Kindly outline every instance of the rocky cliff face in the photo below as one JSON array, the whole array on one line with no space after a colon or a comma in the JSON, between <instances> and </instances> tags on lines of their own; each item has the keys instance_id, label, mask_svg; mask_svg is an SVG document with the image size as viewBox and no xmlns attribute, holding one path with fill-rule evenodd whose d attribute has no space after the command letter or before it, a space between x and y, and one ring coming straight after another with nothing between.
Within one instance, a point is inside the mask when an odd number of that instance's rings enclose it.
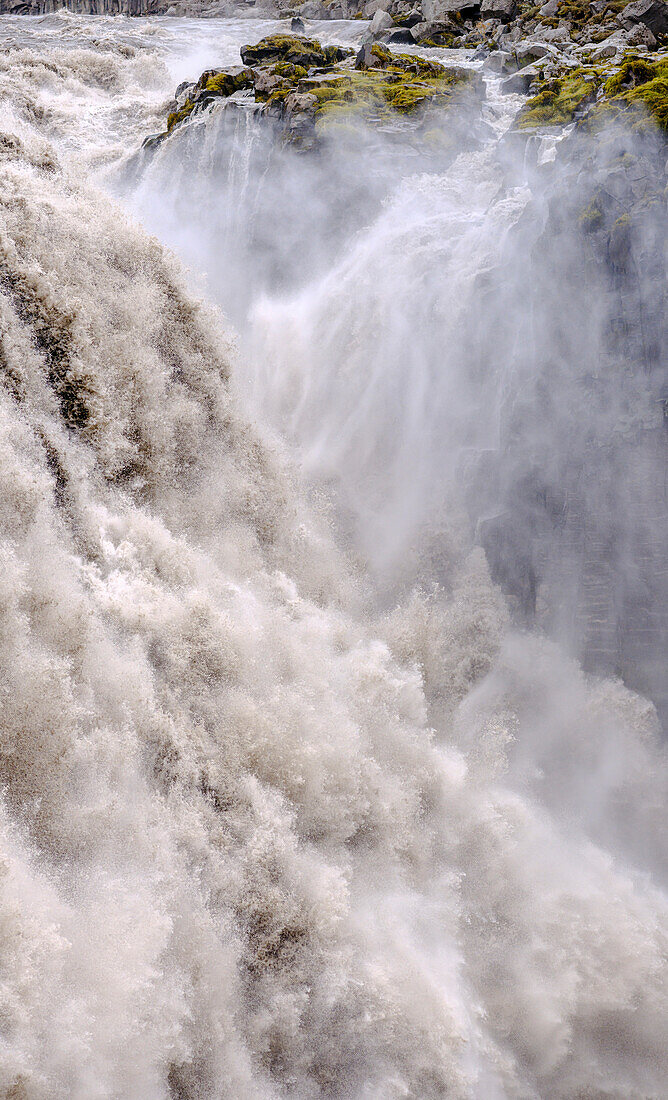
<instances>
[{"instance_id":1,"label":"rocky cliff face","mask_svg":"<svg viewBox=\"0 0 668 1100\"><path fill-rule=\"evenodd\" d=\"M95 15L110 14L144 15L164 13L167 6L159 0L69 0L65 4L55 0L3 0L0 4L0 12L8 14L27 14L32 15L53 13L65 7L70 11L79 14L91 14Z\"/></svg>"}]
</instances>

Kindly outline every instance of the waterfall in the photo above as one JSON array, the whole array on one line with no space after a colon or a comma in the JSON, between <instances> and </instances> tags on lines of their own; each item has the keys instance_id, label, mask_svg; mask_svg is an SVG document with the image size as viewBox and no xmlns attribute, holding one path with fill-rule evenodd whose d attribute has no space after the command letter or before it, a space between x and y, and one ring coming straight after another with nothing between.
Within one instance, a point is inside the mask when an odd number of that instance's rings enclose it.
<instances>
[{"instance_id":1,"label":"waterfall","mask_svg":"<svg viewBox=\"0 0 668 1100\"><path fill-rule=\"evenodd\" d=\"M0 773L1 1095L21 1100L351 1098L660 1097L666 1078L666 765L655 704L604 666L583 669L552 592L571 593L574 468L628 412L631 422L606 469L606 496L576 499L589 518L589 569L610 518L623 579L641 512L647 577L658 572L651 513L656 440L655 343L646 325L643 369L610 376L608 365L639 346L631 324L609 345L610 301L632 304L618 256L610 279L592 251L569 286L557 265L576 238L569 209L554 198L571 192L569 175L537 164L523 180L488 119L465 151L421 164L400 141L333 151L317 165L278 152L245 116L201 120L151 162L127 158L168 98L179 50L177 29L54 16L46 27L4 31L24 37L0 76L8 105L0 141L0 554ZM499 535L501 515L519 525L536 574L536 608L511 572L519 551ZM604 375L584 418L577 357L586 353ZM195 53L244 31L215 21ZM634 246L654 255L652 210ZM555 514L564 555L554 557L546 518ZM339 229L354 196L347 238ZM551 501L560 483L570 506Z\"/></svg>"}]
</instances>

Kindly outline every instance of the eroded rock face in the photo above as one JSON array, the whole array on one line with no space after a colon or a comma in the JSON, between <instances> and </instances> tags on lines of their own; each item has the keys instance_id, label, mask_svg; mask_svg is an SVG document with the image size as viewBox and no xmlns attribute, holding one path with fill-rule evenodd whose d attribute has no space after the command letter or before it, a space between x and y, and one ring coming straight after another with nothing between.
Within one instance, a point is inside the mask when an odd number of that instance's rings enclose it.
<instances>
[{"instance_id":1,"label":"eroded rock face","mask_svg":"<svg viewBox=\"0 0 668 1100\"><path fill-rule=\"evenodd\" d=\"M41 14L55 12L64 7L78 14L121 14L141 16L166 12L168 5L164 0L68 0L67 5L55 0L0 0L0 13L17 14Z\"/></svg>"},{"instance_id":2,"label":"eroded rock face","mask_svg":"<svg viewBox=\"0 0 668 1100\"><path fill-rule=\"evenodd\" d=\"M662 535L668 519L664 477L668 438L662 408L668 389L665 352L668 312L665 299L667 282L666 151L660 134L613 127L593 133L580 126L560 144L555 161L544 172L523 218L510 235L508 247L526 251L538 226L542 232L532 251L533 286L522 286L523 314L544 338L527 348L515 327L506 332L507 347L503 350L504 311L511 317L514 288L506 286L507 261L491 278L480 313L498 336L499 359L516 363L523 398L510 403L499 430L506 447L481 467L474 494L482 539L494 576L519 604L527 621L569 619L563 629L586 667L600 673L615 672L655 701L665 721L668 717L668 684L655 658L668 639L668 547ZM548 338L554 301L545 303L545 287L565 287L559 301L572 312L572 330L559 348ZM599 297L596 324L605 335L596 364L587 361L588 314L595 294ZM537 443L531 476L518 461L530 423ZM588 393L586 411L579 406L573 379ZM558 576L563 605L557 608L551 597ZM608 493L619 503L612 513L600 503ZM484 519L486 505L495 519Z\"/></svg>"}]
</instances>

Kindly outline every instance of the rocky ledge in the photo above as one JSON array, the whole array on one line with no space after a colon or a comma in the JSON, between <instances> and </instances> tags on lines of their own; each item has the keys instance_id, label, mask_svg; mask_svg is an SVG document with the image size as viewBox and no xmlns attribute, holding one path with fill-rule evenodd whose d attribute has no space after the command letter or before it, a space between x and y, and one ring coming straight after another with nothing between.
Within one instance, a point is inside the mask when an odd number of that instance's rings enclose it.
<instances>
[{"instance_id":1,"label":"rocky ledge","mask_svg":"<svg viewBox=\"0 0 668 1100\"><path fill-rule=\"evenodd\" d=\"M479 102L485 93L482 78L470 69L446 65L420 56L392 52L383 45L369 41L357 52L337 46L323 46L315 39L296 35L276 34L241 49L241 67L205 71L196 83L183 83L178 89L164 132L146 139L145 146L154 148L186 122L220 102L249 107L276 122L287 142L307 150L318 144L332 128L350 127L359 121L377 127L408 126L425 131L431 110Z\"/></svg>"}]
</instances>

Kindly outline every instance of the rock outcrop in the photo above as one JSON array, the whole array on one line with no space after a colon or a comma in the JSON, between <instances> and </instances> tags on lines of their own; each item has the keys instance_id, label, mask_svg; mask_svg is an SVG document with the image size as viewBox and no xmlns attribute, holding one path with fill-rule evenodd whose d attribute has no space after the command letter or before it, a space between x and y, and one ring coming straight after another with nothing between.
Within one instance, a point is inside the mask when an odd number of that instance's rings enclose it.
<instances>
[{"instance_id":1,"label":"rock outcrop","mask_svg":"<svg viewBox=\"0 0 668 1100\"><path fill-rule=\"evenodd\" d=\"M412 54L395 53L377 43L367 43L354 59L352 50L337 46L323 46L315 39L277 34L240 49L243 67L205 71L196 83L180 85L164 132L146 139L146 147L155 147L182 125L218 103L255 110L276 124L286 140L303 148L311 148L324 138L332 126L361 124L373 127L401 120L417 129L424 129L430 108L440 112L454 103L462 105L467 99L478 105L484 93L481 78L469 69L449 65Z\"/></svg>"}]
</instances>

